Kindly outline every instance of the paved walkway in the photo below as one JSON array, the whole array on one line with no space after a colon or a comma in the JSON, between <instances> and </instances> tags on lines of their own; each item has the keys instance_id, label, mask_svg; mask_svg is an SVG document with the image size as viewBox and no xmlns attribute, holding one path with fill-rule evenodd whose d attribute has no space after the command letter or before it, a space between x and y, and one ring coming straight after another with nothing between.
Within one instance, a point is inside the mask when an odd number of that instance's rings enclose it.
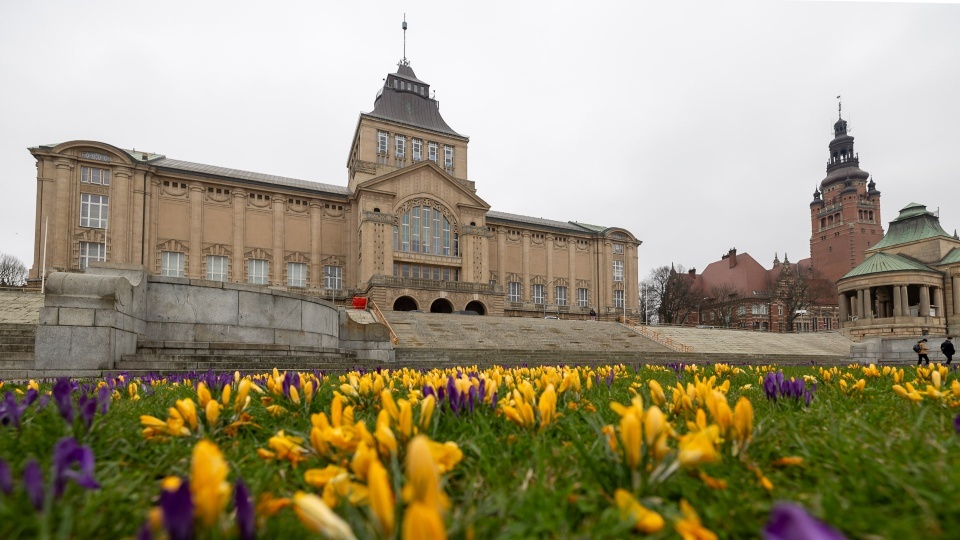
<instances>
[{"instance_id":1,"label":"paved walkway","mask_svg":"<svg viewBox=\"0 0 960 540\"><path fill-rule=\"evenodd\" d=\"M4 290L0 292L0 324L38 324L39 320L39 311L43 304L43 296L37 291L22 291Z\"/></svg>"},{"instance_id":2,"label":"paved walkway","mask_svg":"<svg viewBox=\"0 0 960 540\"><path fill-rule=\"evenodd\" d=\"M759 354L767 356L784 355L809 355L846 356L850 354L852 342L837 332L807 333L784 333L754 332L737 330L658 326L647 326L646 328L674 341L692 348L692 352L699 353L750 354Z\"/></svg>"}]
</instances>

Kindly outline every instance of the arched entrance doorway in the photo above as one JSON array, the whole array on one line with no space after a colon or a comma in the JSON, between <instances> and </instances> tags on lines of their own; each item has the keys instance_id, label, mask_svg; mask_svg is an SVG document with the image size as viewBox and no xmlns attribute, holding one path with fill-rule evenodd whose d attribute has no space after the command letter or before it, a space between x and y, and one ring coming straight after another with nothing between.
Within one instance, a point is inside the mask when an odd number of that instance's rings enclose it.
<instances>
[{"instance_id":1,"label":"arched entrance doorway","mask_svg":"<svg viewBox=\"0 0 960 540\"><path fill-rule=\"evenodd\" d=\"M443 298L439 298L432 303L430 309L430 313L446 313L448 314L453 312L453 307L449 300Z\"/></svg>"},{"instance_id":2,"label":"arched entrance doorway","mask_svg":"<svg viewBox=\"0 0 960 540\"><path fill-rule=\"evenodd\" d=\"M418 306L416 302L412 297L406 296L401 296L394 301L393 308L394 311L413 311L418 309Z\"/></svg>"},{"instance_id":3,"label":"arched entrance doorway","mask_svg":"<svg viewBox=\"0 0 960 540\"><path fill-rule=\"evenodd\" d=\"M485 315L486 311L484 305L480 302L475 300L468 303L466 307L466 310L474 311L480 315Z\"/></svg>"}]
</instances>

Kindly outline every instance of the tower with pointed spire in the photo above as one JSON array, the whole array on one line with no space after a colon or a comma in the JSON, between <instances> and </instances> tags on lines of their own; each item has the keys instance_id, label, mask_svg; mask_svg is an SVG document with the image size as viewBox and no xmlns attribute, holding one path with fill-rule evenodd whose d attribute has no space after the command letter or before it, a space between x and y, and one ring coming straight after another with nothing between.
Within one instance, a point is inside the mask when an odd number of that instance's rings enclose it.
<instances>
[{"instance_id":1,"label":"tower with pointed spire","mask_svg":"<svg viewBox=\"0 0 960 540\"><path fill-rule=\"evenodd\" d=\"M860 169L858 155L854 150L854 137L849 134L848 122L842 118L842 105L838 105L838 118L833 127L834 137L830 143L826 174L815 190L810 204L811 224L811 236L810 240L812 265L833 283L863 261L865 251L876 244L884 236L880 212L880 193L868 172Z\"/></svg>"}]
</instances>

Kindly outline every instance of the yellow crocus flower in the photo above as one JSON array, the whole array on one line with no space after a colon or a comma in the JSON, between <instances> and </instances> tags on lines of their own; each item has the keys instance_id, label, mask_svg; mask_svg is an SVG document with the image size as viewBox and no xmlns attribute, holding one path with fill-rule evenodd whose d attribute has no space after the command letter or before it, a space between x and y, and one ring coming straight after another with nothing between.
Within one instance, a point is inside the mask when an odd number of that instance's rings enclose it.
<instances>
[{"instance_id":1,"label":"yellow crocus flower","mask_svg":"<svg viewBox=\"0 0 960 540\"><path fill-rule=\"evenodd\" d=\"M553 384L551 382L542 393L539 400L538 407L540 414L540 429L542 430L552 423L556 415L556 411L557 395Z\"/></svg>"},{"instance_id":2,"label":"yellow crocus flower","mask_svg":"<svg viewBox=\"0 0 960 540\"><path fill-rule=\"evenodd\" d=\"M711 463L719 460L719 455L716 448L716 444L719 438L719 429L716 425L712 425L701 430L689 433L681 437L678 446L678 460L682 466L695 466L704 463Z\"/></svg>"},{"instance_id":3,"label":"yellow crocus flower","mask_svg":"<svg viewBox=\"0 0 960 540\"><path fill-rule=\"evenodd\" d=\"M230 484L226 481L228 466L216 444L204 438L194 446L191 463L191 477L190 488L194 504L195 514L207 527L211 526L215 523L225 507L231 493Z\"/></svg>"},{"instance_id":4,"label":"yellow crocus flower","mask_svg":"<svg viewBox=\"0 0 960 540\"><path fill-rule=\"evenodd\" d=\"M239 413L244 410L249 402L249 394L252 383L247 378L240 380L234 406L235 413Z\"/></svg>"},{"instance_id":5,"label":"yellow crocus flower","mask_svg":"<svg viewBox=\"0 0 960 540\"><path fill-rule=\"evenodd\" d=\"M463 457L463 453L456 443L450 441L443 443L428 440L431 454L440 474L448 472L461 461Z\"/></svg>"},{"instance_id":6,"label":"yellow crocus flower","mask_svg":"<svg viewBox=\"0 0 960 540\"><path fill-rule=\"evenodd\" d=\"M207 403L205 410L205 415L208 427L212 427L216 426L220 413L221 408L220 404L216 401L211 399Z\"/></svg>"},{"instance_id":7,"label":"yellow crocus flower","mask_svg":"<svg viewBox=\"0 0 960 540\"><path fill-rule=\"evenodd\" d=\"M328 538L335 540L357 540L348 524L327 506L319 496L298 491L293 498L293 505L296 513L301 522L310 530L321 534Z\"/></svg>"},{"instance_id":8,"label":"yellow crocus flower","mask_svg":"<svg viewBox=\"0 0 960 540\"><path fill-rule=\"evenodd\" d=\"M198 422L196 407L192 399L188 398L175 401L176 409L180 414L183 419L189 426L191 430L195 432L197 430Z\"/></svg>"},{"instance_id":9,"label":"yellow crocus flower","mask_svg":"<svg viewBox=\"0 0 960 540\"><path fill-rule=\"evenodd\" d=\"M367 473L368 494L371 509L376 519L382 534L387 538L391 537L395 522L394 510L395 506L394 497L387 472L379 460L375 460L371 463Z\"/></svg>"},{"instance_id":10,"label":"yellow crocus flower","mask_svg":"<svg viewBox=\"0 0 960 540\"><path fill-rule=\"evenodd\" d=\"M436 400L433 395L429 395L420 402L419 426L421 430L426 430L429 428L434 410L435 410Z\"/></svg>"},{"instance_id":11,"label":"yellow crocus flower","mask_svg":"<svg viewBox=\"0 0 960 540\"><path fill-rule=\"evenodd\" d=\"M680 508L684 516L682 520L675 522L675 531L685 540L717 540L718 536L711 531L702 526L700 519L694 508L687 503L686 499L681 499Z\"/></svg>"},{"instance_id":12,"label":"yellow crocus flower","mask_svg":"<svg viewBox=\"0 0 960 540\"><path fill-rule=\"evenodd\" d=\"M408 400L402 399L399 402L399 408L398 429L404 440L407 440L413 435L412 405Z\"/></svg>"},{"instance_id":13,"label":"yellow crocus flower","mask_svg":"<svg viewBox=\"0 0 960 540\"><path fill-rule=\"evenodd\" d=\"M640 532L646 534L651 534L661 531L665 524L665 522L660 514L645 507L630 493L623 489L617 489L615 493L615 500L620 512L622 519L632 521L635 529Z\"/></svg>"},{"instance_id":14,"label":"yellow crocus flower","mask_svg":"<svg viewBox=\"0 0 960 540\"><path fill-rule=\"evenodd\" d=\"M345 468L334 465L328 465L322 469L316 469L316 468L307 470L304 475L304 480L313 487L321 488L323 487L334 478L347 472Z\"/></svg>"},{"instance_id":15,"label":"yellow crocus flower","mask_svg":"<svg viewBox=\"0 0 960 540\"><path fill-rule=\"evenodd\" d=\"M440 488L440 475L430 450L429 439L421 434L411 440L406 449L405 470L407 484L404 490L404 497L409 502L418 502L423 504L439 513L445 510L448 505L447 498Z\"/></svg>"},{"instance_id":16,"label":"yellow crocus flower","mask_svg":"<svg viewBox=\"0 0 960 540\"><path fill-rule=\"evenodd\" d=\"M378 462L378 458L376 450L367 446L368 445L362 440L358 445L350 464L351 469L359 480L366 481L368 476L368 471L372 463L376 461Z\"/></svg>"},{"instance_id":17,"label":"yellow crocus flower","mask_svg":"<svg viewBox=\"0 0 960 540\"><path fill-rule=\"evenodd\" d=\"M443 540L447 538L442 516L434 509L423 503L414 502L407 506L403 519L401 533L402 540Z\"/></svg>"},{"instance_id":18,"label":"yellow crocus flower","mask_svg":"<svg viewBox=\"0 0 960 540\"><path fill-rule=\"evenodd\" d=\"M653 403L658 406L662 406L666 404L667 400L663 389L659 382L655 380L651 379L648 382L648 383Z\"/></svg>"},{"instance_id":19,"label":"yellow crocus flower","mask_svg":"<svg viewBox=\"0 0 960 540\"><path fill-rule=\"evenodd\" d=\"M621 443L622 443L627 464L632 469L636 469L639 465L641 460L642 440L640 419L635 414L627 414L621 417L620 426Z\"/></svg>"}]
</instances>

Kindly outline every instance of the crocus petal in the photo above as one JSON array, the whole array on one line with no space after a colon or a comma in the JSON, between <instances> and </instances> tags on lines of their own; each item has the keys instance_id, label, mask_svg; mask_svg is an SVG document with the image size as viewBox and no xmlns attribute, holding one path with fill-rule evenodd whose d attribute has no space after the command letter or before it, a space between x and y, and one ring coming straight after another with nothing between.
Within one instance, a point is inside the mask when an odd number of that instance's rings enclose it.
<instances>
[{"instance_id":1,"label":"crocus petal","mask_svg":"<svg viewBox=\"0 0 960 540\"><path fill-rule=\"evenodd\" d=\"M235 486L234 495L234 499L238 531L241 540L252 540L255 536L255 515L248 491L242 480L238 478Z\"/></svg>"},{"instance_id":2,"label":"crocus petal","mask_svg":"<svg viewBox=\"0 0 960 540\"><path fill-rule=\"evenodd\" d=\"M69 424L73 424L74 414L73 405L71 397L73 387L69 379L60 377L54 385L52 391L60 413L64 420Z\"/></svg>"},{"instance_id":3,"label":"crocus petal","mask_svg":"<svg viewBox=\"0 0 960 540\"><path fill-rule=\"evenodd\" d=\"M356 540L354 535L348 524L327 506L319 496L298 491L293 498L293 504L297 515L303 524L312 531L320 533L331 539L340 540Z\"/></svg>"},{"instance_id":4,"label":"crocus petal","mask_svg":"<svg viewBox=\"0 0 960 540\"><path fill-rule=\"evenodd\" d=\"M769 519L762 532L763 538L767 540L844 540L845 536L833 528L808 514L804 508L796 504L781 502L774 506Z\"/></svg>"},{"instance_id":5,"label":"crocus petal","mask_svg":"<svg viewBox=\"0 0 960 540\"><path fill-rule=\"evenodd\" d=\"M163 489L160 498L160 506L163 512L163 522L171 540L188 540L193 538L193 517L194 511L189 480L183 480L176 489L171 490Z\"/></svg>"},{"instance_id":6,"label":"crocus petal","mask_svg":"<svg viewBox=\"0 0 960 540\"><path fill-rule=\"evenodd\" d=\"M34 460L30 460L24 468L24 487L30 501L36 510L42 510L44 501L44 493L42 472L38 463Z\"/></svg>"},{"instance_id":7,"label":"crocus petal","mask_svg":"<svg viewBox=\"0 0 960 540\"><path fill-rule=\"evenodd\" d=\"M11 494L13 490L12 475L9 464L0 457L0 491L7 495Z\"/></svg>"}]
</instances>

